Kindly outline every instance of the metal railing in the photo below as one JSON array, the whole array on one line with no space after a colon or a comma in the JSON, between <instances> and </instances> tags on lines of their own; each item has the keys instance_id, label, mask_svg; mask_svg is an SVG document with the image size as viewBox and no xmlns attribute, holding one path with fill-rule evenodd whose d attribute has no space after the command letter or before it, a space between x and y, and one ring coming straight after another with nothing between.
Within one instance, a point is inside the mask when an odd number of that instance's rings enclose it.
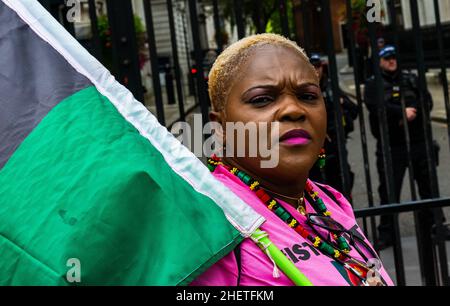
<instances>
[{"instance_id":1,"label":"metal railing","mask_svg":"<svg viewBox=\"0 0 450 306\"><path fill-rule=\"evenodd\" d=\"M432 264L420 261L420 266L423 284L430 285L442 285L449 286L450 282L447 261L439 247L449 239L447 230L447 227L442 225L434 226L428 236L424 237L420 234L421 230L421 226L416 226L416 233L418 253L425 247L430 247L426 250L433 259ZM356 217L365 220L379 216L386 215L394 216L397 218L400 213L409 213L413 212L417 214L421 212L450 206L450 198L442 198L440 199L433 199L386 205L379 207L373 207L362 209L358 209L354 211ZM397 285L406 285L405 272L405 267L402 262L395 259L394 263L397 280ZM400 236L394 235L394 245L401 244ZM423 242L418 238L421 236L430 242L429 246L425 246ZM404 256L401 248L398 250L400 259ZM395 231L399 231L397 222ZM436 259L439 255L439 260Z\"/></svg>"}]
</instances>

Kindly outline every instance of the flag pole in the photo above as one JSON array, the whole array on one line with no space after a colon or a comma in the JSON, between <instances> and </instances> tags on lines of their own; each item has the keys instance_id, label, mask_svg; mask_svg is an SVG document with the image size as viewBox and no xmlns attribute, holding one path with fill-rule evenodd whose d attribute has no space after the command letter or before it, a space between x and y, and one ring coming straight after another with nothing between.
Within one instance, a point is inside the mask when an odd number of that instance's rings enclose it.
<instances>
[{"instance_id":1,"label":"flag pole","mask_svg":"<svg viewBox=\"0 0 450 306\"><path fill-rule=\"evenodd\" d=\"M251 238L266 254L275 264L295 285L300 286L313 286L310 280L288 259L275 245L268 237L267 233L259 229L257 229L251 236Z\"/></svg>"}]
</instances>

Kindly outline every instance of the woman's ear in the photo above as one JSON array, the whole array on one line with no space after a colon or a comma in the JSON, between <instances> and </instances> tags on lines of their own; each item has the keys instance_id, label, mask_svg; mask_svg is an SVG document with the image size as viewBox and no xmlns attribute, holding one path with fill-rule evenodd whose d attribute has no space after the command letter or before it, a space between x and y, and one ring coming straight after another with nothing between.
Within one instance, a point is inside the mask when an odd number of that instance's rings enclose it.
<instances>
[{"instance_id":1,"label":"woman's ear","mask_svg":"<svg viewBox=\"0 0 450 306\"><path fill-rule=\"evenodd\" d=\"M219 123L222 124L223 124L223 113L221 112L216 111L212 111L209 113L209 117L210 121L214 121Z\"/></svg>"}]
</instances>

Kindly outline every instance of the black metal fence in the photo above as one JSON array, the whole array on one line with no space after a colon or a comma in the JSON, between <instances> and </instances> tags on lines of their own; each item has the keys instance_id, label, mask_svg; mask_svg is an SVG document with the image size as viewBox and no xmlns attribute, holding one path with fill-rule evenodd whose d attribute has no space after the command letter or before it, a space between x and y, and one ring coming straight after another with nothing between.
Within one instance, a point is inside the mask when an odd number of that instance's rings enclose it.
<instances>
[{"instance_id":1,"label":"black metal fence","mask_svg":"<svg viewBox=\"0 0 450 306\"><path fill-rule=\"evenodd\" d=\"M347 23L346 37L349 61L353 66L355 90L354 98L359 109L359 124L367 197L367 208L356 210L356 216L363 219L365 233L370 229L372 241L376 241L375 216L392 215L394 220L394 251L397 285L406 285L398 213L414 212L422 280L425 285L449 285L449 279L445 243L447 238L441 208L450 206L450 198L440 198L435 156L433 150L433 139L429 107L425 100L427 90L426 69L439 66L447 117L448 136L450 136L450 105L446 72L450 52L447 38L449 25L442 25L440 18L439 1L434 0L436 26L421 28L419 20L418 0L409 0L413 28L409 31L401 31L398 25L394 0L387 0L391 24L385 27L385 37L399 47L399 65L417 70L418 76L419 108L424 115L422 125L426 135L425 139L427 168L432 199L418 200L412 170L412 163L409 139L406 139L409 180L412 202L375 207L372 185L372 176L369 165L369 155L362 90L361 56L354 30L354 1L345 0ZM160 25L154 23L153 1L142 0L146 26L146 34L152 79L153 99L157 117L161 124L169 126L178 120L184 120L189 112L197 109L201 112L204 124L208 121L209 103L203 63L208 50L202 47L199 10L203 5L211 5L215 30L216 52L220 53L225 43L222 34L224 1L166 0L171 48L171 62L173 67L178 109L178 118L167 123L165 110L167 105L163 100L155 32ZM296 39L310 52L312 48L312 23L310 9L314 8L320 12L321 19L319 23L325 40L325 50L328 60L329 74L337 131L339 166L344 196L350 196L350 175L346 166L347 155L341 109L339 102L341 91L334 42L330 0L274 0L270 3L276 8L273 14L278 14L281 25L281 34ZM144 101L144 97L133 16L132 1L106 0L112 50L112 62L111 69L116 78L130 89L138 100ZM384 177L389 203L396 203L386 110L383 98L383 82L377 52L372 51L372 64L371 71L377 85L378 114L382 161L385 169ZM250 32L261 33L265 31L263 20L265 0L230 0L232 11L231 18L236 26L239 39ZM93 38L84 43L98 59L104 62L96 5L99 1L87 0ZM61 17L67 10L61 0L40 0L75 36L74 26ZM175 25L174 4L184 6L183 21L184 33L179 33ZM372 46L376 46L380 24L368 22L367 36ZM292 8L292 14L297 18L300 11L302 29L290 26L288 8ZM180 71L180 54L185 54L190 71ZM434 222L419 216L423 211L432 211ZM252 19L246 15L245 7L249 3L253 6ZM178 46L177 34L185 37L185 48ZM194 99L195 103L186 109L186 99ZM429 36L433 35L433 50L429 51ZM187 80L189 91L183 84L183 79ZM403 124L407 126L406 119L403 115ZM248 28L250 18L254 22ZM425 47L424 36L427 41Z\"/></svg>"},{"instance_id":2,"label":"black metal fence","mask_svg":"<svg viewBox=\"0 0 450 306\"><path fill-rule=\"evenodd\" d=\"M445 251L442 247L449 238L445 228L438 224L432 225L429 235L420 236L420 231L424 229L416 223L416 237L418 241L418 251L426 254L419 254L420 266L423 284L428 285L449 285L449 279L448 268L446 262L447 259ZM402 213L408 213L413 212L416 216L420 211L446 207L450 207L450 198L443 198L439 199L435 199L416 201L379 207L374 207L355 210L355 217L361 218L367 222L367 219L382 215L397 216ZM395 267L397 282L398 285L406 285L405 272L405 267L398 258L402 258L401 239L399 235L395 235L395 245L397 254L395 260ZM426 244L419 240L422 238L429 239ZM423 250L424 246L428 249Z\"/></svg>"}]
</instances>

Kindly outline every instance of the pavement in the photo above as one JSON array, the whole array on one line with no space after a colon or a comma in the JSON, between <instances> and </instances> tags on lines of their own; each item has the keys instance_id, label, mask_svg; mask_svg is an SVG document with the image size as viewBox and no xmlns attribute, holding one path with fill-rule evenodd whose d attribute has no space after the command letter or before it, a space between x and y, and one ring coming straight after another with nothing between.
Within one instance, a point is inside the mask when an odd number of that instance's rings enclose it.
<instances>
[{"instance_id":1,"label":"pavement","mask_svg":"<svg viewBox=\"0 0 450 306\"><path fill-rule=\"evenodd\" d=\"M423 282L422 280L419 262L418 250L417 245L416 238L412 236L402 237L402 245L403 257L405 265L404 266L406 285L409 286L422 286ZM396 277L394 257L393 252L393 247L387 249L380 252L380 258L389 276L390 276L394 283L396 283ZM450 245L448 242L446 245L447 254L450 254ZM450 260L448 260L448 264L450 267Z\"/></svg>"},{"instance_id":2,"label":"pavement","mask_svg":"<svg viewBox=\"0 0 450 306\"><path fill-rule=\"evenodd\" d=\"M167 127L171 126L174 122L178 121L180 117L179 107L178 106L178 97L175 91L175 99L176 103L172 104L169 104L166 92L165 87L162 87L162 95L164 110L165 121ZM157 113L154 96L152 92L147 92L144 96L144 104L151 113L156 115ZM184 107L185 111L189 110L196 104L196 100L194 96L189 96L184 94ZM185 93L188 92L188 88L183 88Z\"/></svg>"}]
</instances>

